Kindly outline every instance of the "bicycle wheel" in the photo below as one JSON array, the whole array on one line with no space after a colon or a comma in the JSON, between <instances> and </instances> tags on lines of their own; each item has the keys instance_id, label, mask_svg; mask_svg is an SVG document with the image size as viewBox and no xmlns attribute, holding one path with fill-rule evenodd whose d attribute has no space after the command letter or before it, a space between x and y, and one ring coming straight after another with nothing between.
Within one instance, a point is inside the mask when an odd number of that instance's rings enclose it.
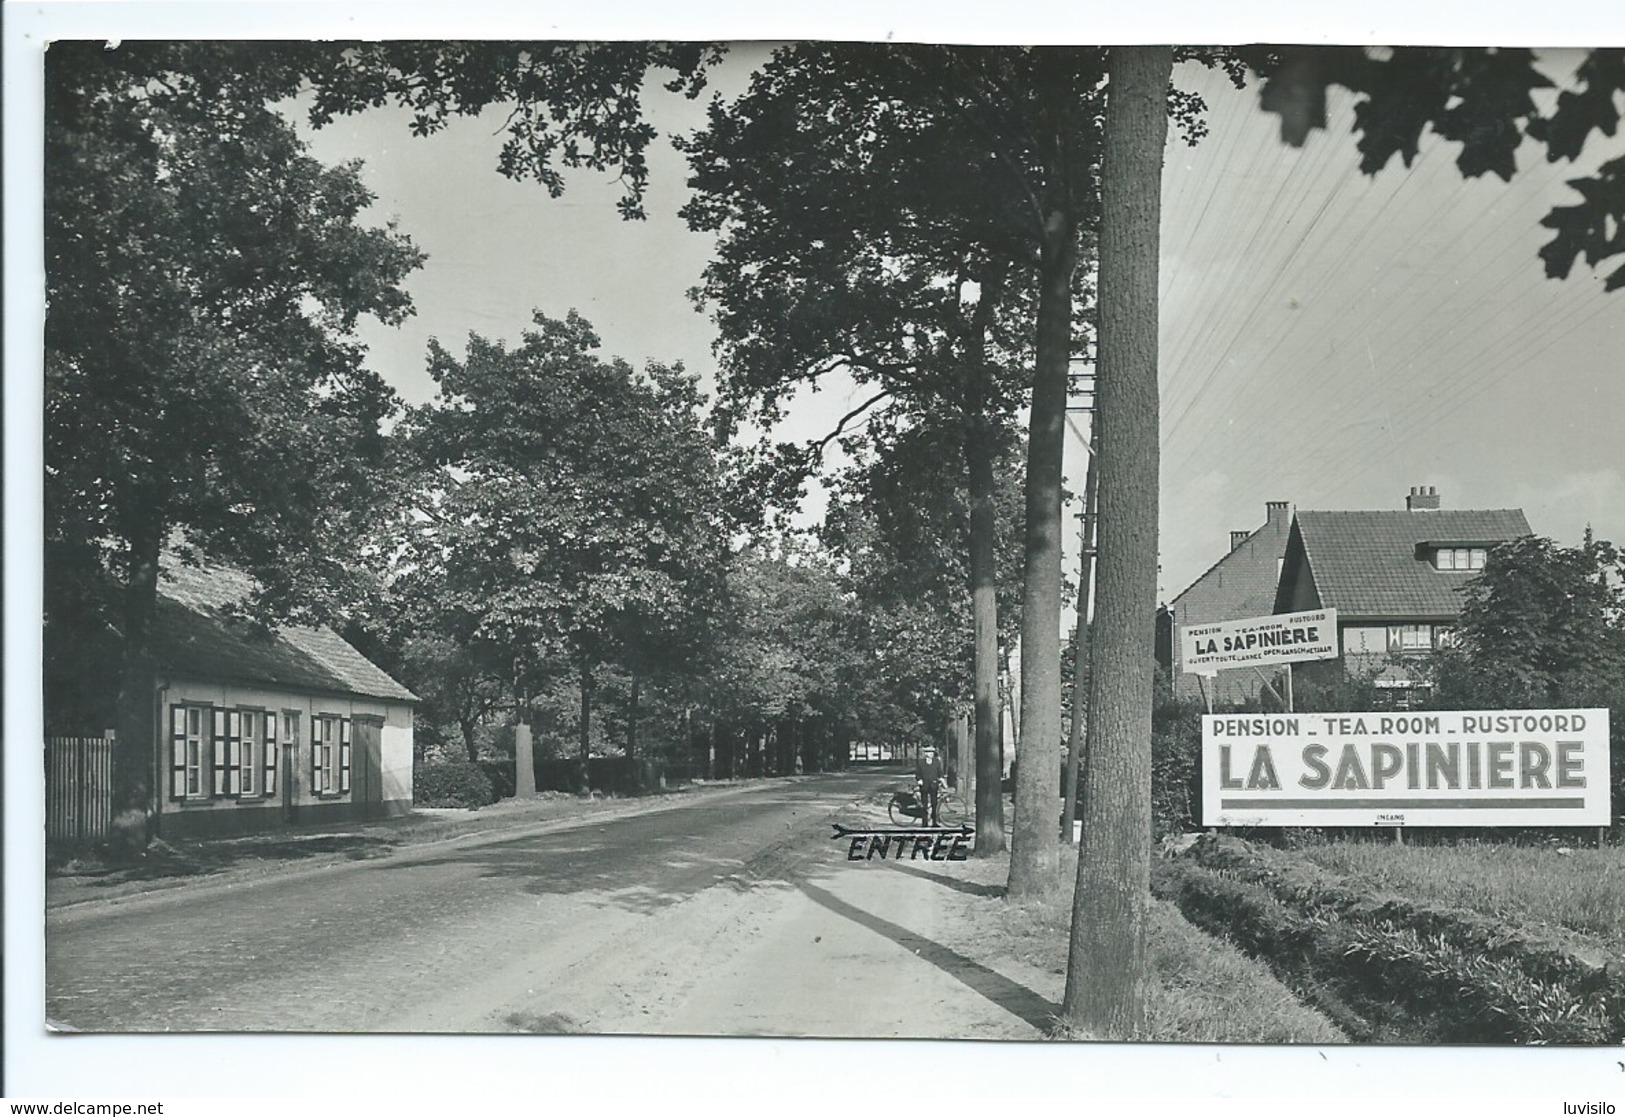
<instances>
[{"instance_id":1,"label":"bicycle wheel","mask_svg":"<svg viewBox=\"0 0 1625 1117\"><path fill-rule=\"evenodd\" d=\"M964 814L961 802L956 793L944 792L939 796L938 805L939 822L943 826L959 826L963 820Z\"/></svg>"},{"instance_id":2,"label":"bicycle wheel","mask_svg":"<svg viewBox=\"0 0 1625 1117\"><path fill-rule=\"evenodd\" d=\"M888 814L893 825L900 827L907 827L918 823L920 813L913 796L905 792L896 792L891 798L888 809Z\"/></svg>"}]
</instances>

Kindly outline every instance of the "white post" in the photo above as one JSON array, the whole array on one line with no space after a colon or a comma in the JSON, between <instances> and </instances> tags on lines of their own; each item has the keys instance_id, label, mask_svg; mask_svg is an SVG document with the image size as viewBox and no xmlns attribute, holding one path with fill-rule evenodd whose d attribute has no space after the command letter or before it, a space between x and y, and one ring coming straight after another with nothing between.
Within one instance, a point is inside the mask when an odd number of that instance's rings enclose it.
<instances>
[{"instance_id":1,"label":"white post","mask_svg":"<svg viewBox=\"0 0 1625 1117\"><path fill-rule=\"evenodd\" d=\"M521 721L515 725L515 798L535 797L537 791L536 787L531 729L527 723Z\"/></svg>"}]
</instances>

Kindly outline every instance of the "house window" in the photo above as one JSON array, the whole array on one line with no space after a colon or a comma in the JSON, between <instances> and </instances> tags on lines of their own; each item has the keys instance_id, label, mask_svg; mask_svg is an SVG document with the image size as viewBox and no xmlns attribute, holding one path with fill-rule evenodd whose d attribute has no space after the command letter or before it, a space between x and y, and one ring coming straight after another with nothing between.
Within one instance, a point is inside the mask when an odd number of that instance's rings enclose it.
<instances>
[{"instance_id":1,"label":"house window","mask_svg":"<svg viewBox=\"0 0 1625 1117\"><path fill-rule=\"evenodd\" d=\"M212 722L211 709L207 706L178 704L171 707L172 715L172 798L179 799L207 798L209 794L206 773L210 765L210 727Z\"/></svg>"},{"instance_id":2,"label":"house window","mask_svg":"<svg viewBox=\"0 0 1625 1117\"><path fill-rule=\"evenodd\" d=\"M1434 628L1434 646L1438 649L1459 647L1460 641L1459 631L1454 627L1441 625Z\"/></svg>"},{"instance_id":3,"label":"house window","mask_svg":"<svg viewBox=\"0 0 1625 1117\"><path fill-rule=\"evenodd\" d=\"M1387 643L1389 653L1428 651L1433 647L1431 626L1423 624L1389 625Z\"/></svg>"},{"instance_id":4,"label":"house window","mask_svg":"<svg viewBox=\"0 0 1625 1117\"><path fill-rule=\"evenodd\" d=\"M350 749L350 719L329 713L313 716L311 726L312 750L312 790L316 795L326 796L347 794L349 789Z\"/></svg>"},{"instance_id":5,"label":"house window","mask_svg":"<svg viewBox=\"0 0 1625 1117\"><path fill-rule=\"evenodd\" d=\"M1441 547L1436 550L1434 564L1437 570L1480 570L1484 568L1487 556L1487 549L1483 547Z\"/></svg>"},{"instance_id":6,"label":"house window","mask_svg":"<svg viewBox=\"0 0 1625 1117\"><path fill-rule=\"evenodd\" d=\"M278 732L284 725L291 734L293 725L288 716L260 710L223 708L204 705L177 704L171 707L172 737L172 798L202 800L213 798L258 798L275 794L278 757Z\"/></svg>"},{"instance_id":7,"label":"house window","mask_svg":"<svg viewBox=\"0 0 1625 1117\"><path fill-rule=\"evenodd\" d=\"M264 725L265 715L262 711L246 710L241 712L242 723L238 757L238 794L242 797L252 797L258 795L257 762L263 760Z\"/></svg>"}]
</instances>

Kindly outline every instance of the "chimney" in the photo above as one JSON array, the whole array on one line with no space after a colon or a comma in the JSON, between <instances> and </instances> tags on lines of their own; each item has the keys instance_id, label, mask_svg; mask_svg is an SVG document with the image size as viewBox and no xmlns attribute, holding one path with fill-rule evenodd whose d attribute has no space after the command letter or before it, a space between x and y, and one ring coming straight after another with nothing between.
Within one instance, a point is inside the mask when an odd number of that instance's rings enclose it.
<instances>
[{"instance_id":1,"label":"chimney","mask_svg":"<svg viewBox=\"0 0 1625 1117\"><path fill-rule=\"evenodd\" d=\"M1284 524L1290 517L1290 506L1288 501L1268 501L1266 505L1267 523L1272 525L1278 522Z\"/></svg>"},{"instance_id":2,"label":"chimney","mask_svg":"<svg viewBox=\"0 0 1625 1117\"><path fill-rule=\"evenodd\" d=\"M1230 532L1230 550L1234 551L1250 537L1251 532L1245 530L1237 531L1234 530Z\"/></svg>"},{"instance_id":3,"label":"chimney","mask_svg":"<svg viewBox=\"0 0 1625 1117\"><path fill-rule=\"evenodd\" d=\"M1420 487L1412 486L1406 501L1406 506L1408 511L1440 510L1441 504L1435 487L1431 486Z\"/></svg>"}]
</instances>

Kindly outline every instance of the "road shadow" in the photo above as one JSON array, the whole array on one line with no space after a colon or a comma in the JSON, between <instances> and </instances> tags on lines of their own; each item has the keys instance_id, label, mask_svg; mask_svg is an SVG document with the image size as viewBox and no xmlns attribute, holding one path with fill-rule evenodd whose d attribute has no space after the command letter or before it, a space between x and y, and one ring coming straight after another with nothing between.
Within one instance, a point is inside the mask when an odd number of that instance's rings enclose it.
<instances>
[{"instance_id":1,"label":"road shadow","mask_svg":"<svg viewBox=\"0 0 1625 1117\"><path fill-rule=\"evenodd\" d=\"M642 914L656 913L716 885L744 892L786 885L780 880L785 848L806 843L800 831L787 838L774 835L764 840L763 832L731 829L727 823L738 815L738 808L728 803L692 808L678 824L658 816L636 816L550 834L528 835L458 847L379 864L379 871L416 870L432 866L462 866L534 896L571 896L592 907L611 907Z\"/></svg>"},{"instance_id":2,"label":"road shadow","mask_svg":"<svg viewBox=\"0 0 1625 1117\"><path fill-rule=\"evenodd\" d=\"M935 873L911 866L905 862L885 861L887 868L966 894L982 898L1003 899L1006 895L1008 888L1004 885L983 883L965 880L944 874Z\"/></svg>"},{"instance_id":3,"label":"road shadow","mask_svg":"<svg viewBox=\"0 0 1625 1117\"><path fill-rule=\"evenodd\" d=\"M338 855L354 861L389 857L400 843L396 839L356 833L342 833L200 844L181 848L157 841L134 862L105 862L93 856L70 859L48 870L48 876L89 888L105 888L132 881L143 882L206 877L253 864L300 862L311 858Z\"/></svg>"},{"instance_id":4,"label":"road shadow","mask_svg":"<svg viewBox=\"0 0 1625 1117\"><path fill-rule=\"evenodd\" d=\"M942 970L987 1000L1029 1024L1042 1034L1048 1034L1061 1007L1011 979L944 945L838 898L824 889L805 881L796 886L808 897L825 908L889 939Z\"/></svg>"}]
</instances>

